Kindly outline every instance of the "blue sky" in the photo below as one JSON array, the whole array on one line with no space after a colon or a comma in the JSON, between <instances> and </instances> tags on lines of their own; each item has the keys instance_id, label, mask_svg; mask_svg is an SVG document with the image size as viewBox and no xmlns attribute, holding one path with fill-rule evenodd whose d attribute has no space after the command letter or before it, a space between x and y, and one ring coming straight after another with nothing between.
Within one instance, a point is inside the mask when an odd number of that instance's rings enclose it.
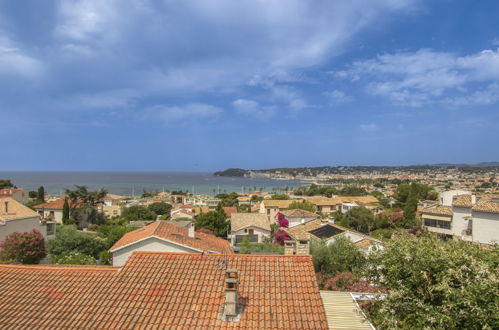
<instances>
[{"instance_id":1,"label":"blue sky","mask_svg":"<svg viewBox=\"0 0 499 330\"><path fill-rule=\"evenodd\" d=\"M209 171L232 167L259 168L335 165L401 165L448 162L499 161L499 1L406 0L348 1L291 0L129 1L124 0L46 1L0 1L0 170Z\"/></svg>"}]
</instances>

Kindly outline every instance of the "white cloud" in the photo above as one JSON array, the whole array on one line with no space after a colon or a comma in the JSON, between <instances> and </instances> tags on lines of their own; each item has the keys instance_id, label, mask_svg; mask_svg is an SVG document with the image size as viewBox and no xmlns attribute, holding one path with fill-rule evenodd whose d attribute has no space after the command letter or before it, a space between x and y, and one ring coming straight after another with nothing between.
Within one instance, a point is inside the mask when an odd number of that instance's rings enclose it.
<instances>
[{"instance_id":1,"label":"white cloud","mask_svg":"<svg viewBox=\"0 0 499 330\"><path fill-rule=\"evenodd\" d=\"M366 124L363 124L359 125L359 127L362 131L367 132L372 132L378 130L378 126L374 123L370 123Z\"/></svg>"},{"instance_id":2,"label":"white cloud","mask_svg":"<svg viewBox=\"0 0 499 330\"><path fill-rule=\"evenodd\" d=\"M39 77L43 74L44 70L43 64L38 60L28 55L21 49L15 45L15 43L5 36L0 34L0 74L5 75L10 75L21 76L27 78L34 78Z\"/></svg>"},{"instance_id":3,"label":"white cloud","mask_svg":"<svg viewBox=\"0 0 499 330\"><path fill-rule=\"evenodd\" d=\"M276 112L276 106L262 106L257 102L252 100L244 99L238 99L233 102L233 106L239 114L252 116L256 117L260 119L265 119L273 116Z\"/></svg>"},{"instance_id":4,"label":"white cloud","mask_svg":"<svg viewBox=\"0 0 499 330\"><path fill-rule=\"evenodd\" d=\"M324 92L323 95L327 97L329 101L330 104L344 103L352 101L352 98L343 91L334 89L336 90L333 90L328 92Z\"/></svg>"},{"instance_id":5,"label":"white cloud","mask_svg":"<svg viewBox=\"0 0 499 330\"><path fill-rule=\"evenodd\" d=\"M426 104L444 102L449 103L458 93L462 103L471 103L475 100L483 105L485 98L475 94L480 92L470 88L470 84L499 82L499 50L486 50L466 56L458 56L452 53L438 52L427 49L422 49L413 53L406 53L385 54L369 60L354 62L349 69L336 72L333 76L340 78L349 79L353 82L362 81L365 85L367 90L370 94L385 97L397 105L420 106ZM489 101L493 98L487 97Z\"/></svg>"},{"instance_id":6,"label":"white cloud","mask_svg":"<svg viewBox=\"0 0 499 330\"><path fill-rule=\"evenodd\" d=\"M160 120L166 123L170 123L185 120L189 121L196 120L213 118L223 112L223 109L212 105L199 103L190 103L182 106L174 106L156 105L145 110L142 118L150 120Z\"/></svg>"}]
</instances>

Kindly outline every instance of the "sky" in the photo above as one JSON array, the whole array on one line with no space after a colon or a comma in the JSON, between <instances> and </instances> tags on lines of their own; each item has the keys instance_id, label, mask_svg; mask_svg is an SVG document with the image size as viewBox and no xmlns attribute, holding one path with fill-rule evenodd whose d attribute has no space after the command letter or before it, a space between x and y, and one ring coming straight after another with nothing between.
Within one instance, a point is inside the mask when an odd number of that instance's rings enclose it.
<instances>
[{"instance_id":1,"label":"sky","mask_svg":"<svg viewBox=\"0 0 499 330\"><path fill-rule=\"evenodd\" d=\"M0 171L211 171L234 167L251 169L332 165L400 165L445 163L474 163L499 160L499 0L445 0L344 0L237 0L184 1L114 0L16 1L0 0Z\"/></svg>"}]
</instances>

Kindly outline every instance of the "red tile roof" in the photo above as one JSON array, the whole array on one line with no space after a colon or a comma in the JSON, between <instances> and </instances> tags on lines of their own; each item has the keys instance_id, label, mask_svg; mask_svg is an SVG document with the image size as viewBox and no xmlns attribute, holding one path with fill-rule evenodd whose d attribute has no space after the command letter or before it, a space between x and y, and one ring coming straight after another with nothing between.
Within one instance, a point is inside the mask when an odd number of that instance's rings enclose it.
<instances>
[{"instance_id":1,"label":"red tile roof","mask_svg":"<svg viewBox=\"0 0 499 330\"><path fill-rule=\"evenodd\" d=\"M230 217L232 213L237 213L238 211L236 206L225 206L227 207L223 207L223 210L226 215Z\"/></svg>"},{"instance_id":2,"label":"red tile roof","mask_svg":"<svg viewBox=\"0 0 499 330\"><path fill-rule=\"evenodd\" d=\"M138 328L154 327L163 328L206 329L210 328L225 329L328 329L324 306L319 293L310 256L229 255L225 258L215 255L203 254L135 252L120 271L107 267L68 267L20 266L0 265L0 328ZM226 267L238 271L240 282L238 292L243 309L240 321L229 322L220 320L221 307L225 300L224 281Z\"/></svg>"},{"instance_id":3,"label":"red tile roof","mask_svg":"<svg viewBox=\"0 0 499 330\"><path fill-rule=\"evenodd\" d=\"M156 221L142 228L130 232L126 234L111 247L110 251L114 251L125 246L149 237L156 237L170 241L179 244L187 246L200 251L211 251L223 253L232 253L232 249L229 242L226 240L206 233L196 232L194 238L189 237L187 228L175 225L165 221Z\"/></svg>"},{"instance_id":4,"label":"red tile roof","mask_svg":"<svg viewBox=\"0 0 499 330\"><path fill-rule=\"evenodd\" d=\"M59 199L57 200L40 204L34 206L35 209L58 209L62 210L63 208L64 203L64 199ZM69 205L71 206L71 201L69 201Z\"/></svg>"}]
</instances>

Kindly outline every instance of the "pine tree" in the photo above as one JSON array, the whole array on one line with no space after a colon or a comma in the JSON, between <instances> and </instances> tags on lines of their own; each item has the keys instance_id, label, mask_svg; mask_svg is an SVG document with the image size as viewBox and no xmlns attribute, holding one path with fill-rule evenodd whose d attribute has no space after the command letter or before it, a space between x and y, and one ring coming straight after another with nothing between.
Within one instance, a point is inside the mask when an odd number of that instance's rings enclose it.
<instances>
[{"instance_id":1,"label":"pine tree","mask_svg":"<svg viewBox=\"0 0 499 330\"><path fill-rule=\"evenodd\" d=\"M63 224L65 224L67 223L69 219L69 215L70 211L69 204L67 198L64 199L63 209L62 220Z\"/></svg>"},{"instance_id":2,"label":"pine tree","mask_svg":"<svg viewBox=\"0 0 499 330\"><path fill-rule=\"evenodd\" d=\"M37 197L39 202L41 203L45 203L45 193L43 185L42 187L41 185L38 189Z\"/></svg>"}]
</instances>

